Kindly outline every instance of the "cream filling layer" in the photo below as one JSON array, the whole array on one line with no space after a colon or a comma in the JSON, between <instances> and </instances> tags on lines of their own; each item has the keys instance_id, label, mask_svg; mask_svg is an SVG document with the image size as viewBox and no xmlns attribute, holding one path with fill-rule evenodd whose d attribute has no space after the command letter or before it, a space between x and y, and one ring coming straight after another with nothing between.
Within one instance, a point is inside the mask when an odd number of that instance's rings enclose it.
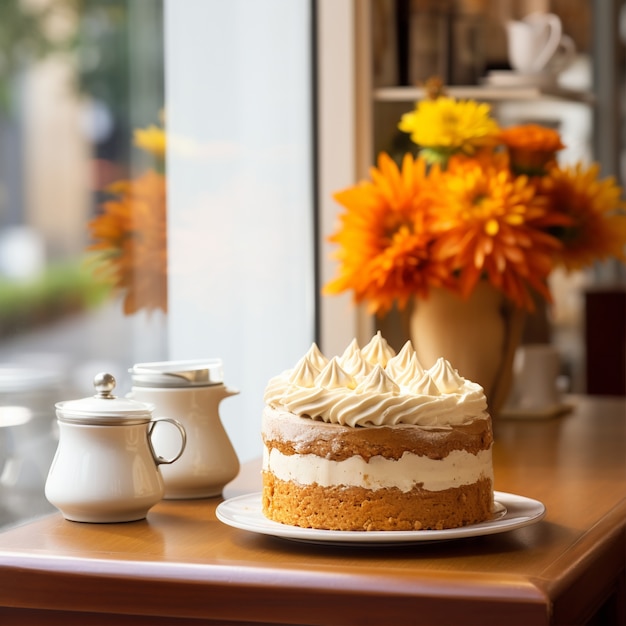
<instances>
[{"instance_id":1,"label":"cream filling layer","mask_svg":"<svg viewBox=\"0 0 626 626\"><path fill-rule=\"evenodd\" d=\"M462 451L455 450L443 459L433 459L407 452L398 460L389 459L379 456L372 457L368 463L358 455L342 461L330 460L310 454L302 455L285 455L275 448L270 451L264 446L263 459L263 469L272 473L280 480L296 482L301 485L310 485L315 483L323 487L352 486L375 490L395 487L406 493L418 485L429 491L438 491L475 483L482 478L488 478L493 482L492 456L491 449L482 451L475 455Z\"/></svg>"}]
</instances>

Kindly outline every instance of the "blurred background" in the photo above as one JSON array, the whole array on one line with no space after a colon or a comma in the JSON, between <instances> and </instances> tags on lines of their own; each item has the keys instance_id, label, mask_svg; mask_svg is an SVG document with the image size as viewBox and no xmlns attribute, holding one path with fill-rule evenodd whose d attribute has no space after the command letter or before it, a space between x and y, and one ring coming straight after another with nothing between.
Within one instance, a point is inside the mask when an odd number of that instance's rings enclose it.
<instances>
[{"instance_id":1,"label":"blurred background","mask_svg":"<svg viewBox=\"0 0 626 626\"><path fill-rule=\"evenodd\" d=\"M560 78L562 93L521 101L501 97L494 106L504 123L536 121L560 129L568 147L563 160L599 160L605 174L626 181L624 101L626 94L626 9L620 0L228 0L0 0L0 528L53 509L43 498L43 485L56 445L54 402L92 395L93 374L107 370L117 377L120 394L129 390L128 369L133 363L196 356L226 358L226 381L243 390L242 397L228 401L230 432L242 461L257 454L257 426L266 379L293 364L316 338L330 355L359 333L345 320L354 315L348 299L319 300L319 287L334 271L322 239L333 227L337 209L330 193L363 177L380 149L403 151L395 125L401 114L413 108L413 85L436 73L450 86L487 89L489 72L508 69L504 23L536 10L557 12L578 50L576 61ZM150 164L150 156L133 145L134 130L164 123L187 141L180 156L168 162L168 210L189 228L182 238L172 237L175 297L167 314L158 309L126 316L119 295L93 274L88 223L101 212L109 183L134 178ZM549 316L551 338L562 350L567 392L625 394L626 376L610 389L601 387L607 376L589 386L588 358L624 360L626 274L623 265L613 263L571 276L553 276L556 303ZM391 316L385 332L391 339L401 324ZM203 208L210 203L220 208L219 219ZM346 73L336 83L331 73L342 67ZM230 177L230 164L237 161L240 173ZM368 338L374 324L369 319L362 336ZM213 190L200 190L212 176ZM194 205L196 214L179 210Z\"/></svg>"}]
</instances>

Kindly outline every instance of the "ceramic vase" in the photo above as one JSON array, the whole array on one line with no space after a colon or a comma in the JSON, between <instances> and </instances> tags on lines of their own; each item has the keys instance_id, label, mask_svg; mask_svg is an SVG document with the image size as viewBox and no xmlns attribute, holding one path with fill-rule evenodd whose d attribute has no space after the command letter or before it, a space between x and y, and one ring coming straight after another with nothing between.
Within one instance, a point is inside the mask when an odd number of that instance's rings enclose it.
<instances>
[{"instance_id":1,"label":"ceramic vase","mask_svg":"<svg viewBox=\"0 0 626 626\"><path fill-rule=\"evenodd\" d=\"M478 383L484 388L490 412L495 418L506 401L512 382L512 374L515 351L520 342L524 325L525 313L506 299L502 293L486 282L480 282L467 300L445 289L432 289L427 299L415 299L410 316L410 336L420 362L425 369L431 367L440 356L446 358L462 377Z\"/></svg>"}]
</instances>

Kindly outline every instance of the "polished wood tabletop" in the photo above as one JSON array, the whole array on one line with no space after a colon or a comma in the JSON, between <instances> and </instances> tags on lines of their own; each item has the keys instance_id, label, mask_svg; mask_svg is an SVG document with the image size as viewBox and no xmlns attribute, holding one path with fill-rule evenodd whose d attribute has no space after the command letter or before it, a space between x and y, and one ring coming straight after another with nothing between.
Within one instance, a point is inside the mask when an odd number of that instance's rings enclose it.
<instances>
[{"instance_id":1,"label":"polished wood tabletop","mask_svg":"<svg viewBox=\"0 0 626 626\"><path fill-rule=\"evenodd\" d=\"M625 619L626 505L626 402L619 398L574 397L571 413L544 420L496 420L494 456L496 490L538 499L547 507L546 517L539 522L504 533L438 542L354 546L307 544L233 528L218 521L214 511L223 498L161 502L148 512L147 520L122 524L88 524L68 522L58 512L0 534L0 624L154 624L321 624L335 625L400 624L623 624ZM225 498L260 490L260 462L250 462L224 492Z\"/></svg>"}]
</instances>

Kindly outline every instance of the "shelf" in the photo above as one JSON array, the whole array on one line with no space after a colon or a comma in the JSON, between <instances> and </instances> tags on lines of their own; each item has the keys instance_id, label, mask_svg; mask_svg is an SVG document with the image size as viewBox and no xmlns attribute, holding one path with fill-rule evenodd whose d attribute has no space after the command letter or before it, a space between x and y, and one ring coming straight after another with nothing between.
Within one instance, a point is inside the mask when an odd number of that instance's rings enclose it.
<instances>
[{"instance_id":1,"label":"shelf","mask_svg":"<svg viewBox=\"0 0 626 626\"><path fill-rule=\"evenodd\" d=\"M468 99L497 102L522 100L527 101L543 99L565 100L579 102L590 105L594 103L594 97L591 92L558 87L518 86L507 86L486 85L482 86L469 86L447 87L446 91L449 96L458 99ZM422 87L385 87L374 90L374 102L415 102L425 98L426 92Z\"/></svg>"}]
</instances>

